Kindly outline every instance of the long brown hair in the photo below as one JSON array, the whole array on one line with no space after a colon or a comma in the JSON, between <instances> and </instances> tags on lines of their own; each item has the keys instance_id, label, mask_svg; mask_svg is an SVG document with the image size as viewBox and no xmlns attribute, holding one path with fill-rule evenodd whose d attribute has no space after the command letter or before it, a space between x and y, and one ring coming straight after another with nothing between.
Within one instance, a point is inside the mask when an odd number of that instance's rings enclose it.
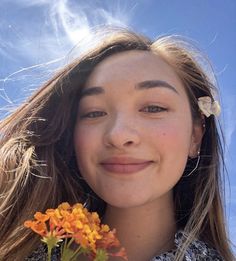
<instances>
[{"instance_id":1,"label":"long brown hair","mask_svg":"<svg viewBox=\"0 0 236 261\"><path fill-rule=\"evenodd\" d=\"M112 31L94 48L61 70L13 113L0 122L0 260L22 260L39 245L38 237L33 234L22 225L25 220L31 218L35 211L44 211L48 208L56 207L60 202L67 201L71 203L80 202L84 203L90 195L91 201L89 207L103 215L106 204L93 193L81 177L74 158L73 135L77 108L83 86L96 65L107 57L116 53L132 50L141 50L151 52L161 57L172 66L182 81L188 95L194 122L201 119L196 99L201 96L211 96L214 87L207 75L198 63L199 56L182 41L178 37L164 36L153 42L149 39L129 31L120 29ZM190 242L196 237L201 239L218 250L224 259L229 261L233 260L226 232L222 198L223 187L221 182L220 161L222 161L222 150L214 115L204 120L206 126L201 148L201 160L199 168L195 174L185 178L185 172L174 189L175 210L177 226L186 231L189 236L183 246L176 255L176 260L182 260L185 250Z\"/></svg>"}]
</instances>

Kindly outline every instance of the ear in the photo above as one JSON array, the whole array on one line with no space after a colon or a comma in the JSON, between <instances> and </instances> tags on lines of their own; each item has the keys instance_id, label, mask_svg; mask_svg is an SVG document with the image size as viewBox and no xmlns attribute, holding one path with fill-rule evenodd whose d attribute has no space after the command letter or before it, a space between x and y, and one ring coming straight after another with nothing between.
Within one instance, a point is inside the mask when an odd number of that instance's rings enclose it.
<instances>
[{"instance_id":1,"label":"ear","mask_svg":"<svg viewBox=\"0 0 236 261\"><path fill-rule=\"evenodd\" d=\"M193 124L193 129L192 134L191 143L189 151L189 157L191 158L195 158L200 150L203 136L205 132L205 124L200 121Z\"/></svg>"}]
</instances>

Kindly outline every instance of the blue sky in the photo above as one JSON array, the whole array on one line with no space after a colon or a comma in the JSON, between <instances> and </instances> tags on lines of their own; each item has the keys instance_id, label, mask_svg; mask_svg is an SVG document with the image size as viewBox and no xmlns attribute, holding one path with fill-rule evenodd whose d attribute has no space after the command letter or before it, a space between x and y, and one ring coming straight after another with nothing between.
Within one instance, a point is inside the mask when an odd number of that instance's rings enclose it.
<instances>
[{"instance_id":1,"label":"blue sky","mask_svg":"<svg viewBox=\"0 0 236 261\"><path fill-rule=\"evenodd\" d=\"M5 115L6 111L20 103L35 89L50 76L53 71L70 60L72 56L78 54L81 50L74 48L82 39L88 39L92 28L100 24L123 25L128 26L139 32L143 33L152 38L165 34L179 34L193 39L200 48L207 54L213 65L219 84L222 109L222 114L220 120L225 134L226 144L226 153L225 157L229 175L229 183L226 179L226 185L230 185L231 190L227 189L227 219L229 223L231 239L236 245L236 171L234 165L236 158L236 120L234 115L236 108L236 82L235 78L236 64L236 1L232 0L199 0L195 1L183 0L130 0L126 1L117 0L17 0L1 0L0 5L0 107L1 118Z\"/></svg>"}]
</instances>

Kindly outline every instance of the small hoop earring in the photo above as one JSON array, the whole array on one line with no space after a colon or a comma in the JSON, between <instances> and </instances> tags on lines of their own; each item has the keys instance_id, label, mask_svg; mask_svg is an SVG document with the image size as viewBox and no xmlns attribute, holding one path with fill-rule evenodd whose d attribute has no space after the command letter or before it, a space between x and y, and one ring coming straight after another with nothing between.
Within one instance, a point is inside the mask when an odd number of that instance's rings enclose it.
<instances>
[{"instance_id":1,"label":"small hoop earring","mask_svg":"<svg viewBox=\"0 0 236 261\"><path fill-rule=\"evenodd\" d=\"M196 170L198 168L201 156L200 155L200 151L198 151L197 154L197 161L195 166L191 172L186 175L183 175L183 177L188 177L192 175Z\"/></svg>"}]
</instances>

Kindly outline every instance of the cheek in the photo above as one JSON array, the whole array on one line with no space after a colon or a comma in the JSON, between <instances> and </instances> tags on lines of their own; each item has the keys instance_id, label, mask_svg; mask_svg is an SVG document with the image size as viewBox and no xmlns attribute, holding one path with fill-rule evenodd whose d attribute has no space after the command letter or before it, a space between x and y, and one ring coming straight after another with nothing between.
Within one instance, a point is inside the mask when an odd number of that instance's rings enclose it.
<instances>
[{"instance_id":1,"label":"cheek","mask_svg":"<svg viewBox=\"0 0 236 261\"><path fill-rule=\"evenodd\" d=\"M178 121L171 121L171 123L166 123L156 127L155 132L154 129L148 133L153 133L149 137L151 143L160 155L160 160L171 166L175 165L177 169L182 170L185 166L188 155L191 142L191 124L185 124Z\"/></svg>"},{"instance_id":2,"label":"cheek","mask_svg":"<svg viewBox=\"0 0 236 261\"><path fill-rule=\"evenodd\" d=\"M190 144L191 138L191 136L189 130L182 128L181 127L181 126L176 125L172 125L162 130L161 136L164 143L169 145L170 148L177 148L181 151L184 151L188 149Z\"/></svg>"},{"instance_id":3,"label":"cheek","mask_svg":"<svg viewBox=\"0 0 236 261\"><path fill-rule=\"evenodd\" d=\"M171 147L179 146L181 144L183 148L188 147L189 144L191 140L191 124L175 119L168 121L159 124L147 126L146 124L146 129L148 129L148 133L151 134L150 139L156 140L156 141L164 146L166 144L167 146L167 144Z\"/></svg>"},{"instance_id":4,"label":"cheek","mask_svg":"<svg viewBox=\"0 0 236 261\"><path fill-rule=\"evenodd\" d=\"M74 144L77 161L79 164L80 166L82 162L86 161L89 155L93 149L95 143L95 139L96 139L95 133L91 133L91 129L89 128L83 128L80 126L76 126L74 133Z\"/></svg>"}]
</instances>

